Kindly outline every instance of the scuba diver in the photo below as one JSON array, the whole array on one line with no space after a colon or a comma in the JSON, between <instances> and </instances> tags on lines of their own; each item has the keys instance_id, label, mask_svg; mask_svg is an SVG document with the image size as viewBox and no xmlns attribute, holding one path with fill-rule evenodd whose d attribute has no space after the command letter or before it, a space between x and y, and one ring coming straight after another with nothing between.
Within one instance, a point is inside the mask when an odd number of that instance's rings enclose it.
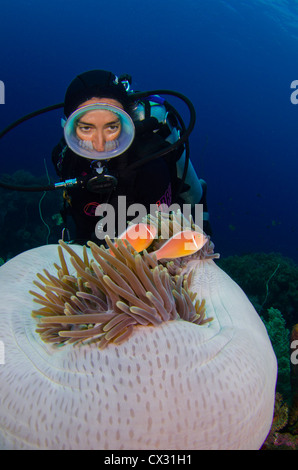
<instances>
[{"instance_id":1,"label":"scuba diver","mask_svg":"<svg viewBox=\"0 0 298 470\"><path fill-rule=\"evenodd\" d=\"M143 92L132 92L131 87L131 78L128 74L118 77L111 72L100 70L93 70L78 75L70 84L66 91L64 103L64 136L52 151L52 162L61 181L79 181L80 184L66 185L63 194L64 206L61 212L66 228L69 214L74 221L76 232L74 242L82 244L89 240L98 241L95 237L100 238L94 230L100 220L97 212L99 207L109 204L115 209L116 221L118 216L118 196L126 196L126 206L136 203L141 204L149 211L152 204L158 207L163 205L180 204L191 204L193 212L196 204L203 204L204 231L207 235L211 232L206 201L206 183L198 178L188 156L188 139L181 139L185 130L183 121L175 108L157 94L149 95Z\"/></svg>"},{"instance_id":2,"label":"scuba diver","mask_svg":"<svg viewBox=\"0 0 298 470\"><path fill-rule=\"evenodd\" d=\"M93 70L78 75L70 84L66 92L65 101L32 112L18 119L0 131L0 139L24 122L47 112L64 108L65 119L61 119L65 134L52 152L52 160L60 181L53 184L48 178L48 185L31 186L16 184L0 179L0 188L24 192L44 192L62 189L64 206L61 212L64 224L62 238L66 241L84 244L89 240L104 239L104 208L113 208L115 223L120 221L121 227L132 219L119 203L120 198L125 199L125 208L144 208L147 214L167 206L169 211L177 211L177 204L185 216L185 204L190 207L195 223L201 227L207 235L211 235L211 230L206 200L206 182L198 177L189 158L189 137L195 125L196 115L192 102L182 94L173 90L132 91L131 86L131 76L125 75L118 77L111 72L100 70ZM177 109L162 95L169 95L179 99L188 107L190 118L187 127ZM65 234L69 233L69 214L74 222L76 232L74 237L69 235L66 240ZM116 223L114 233L109 234L111 238L122 233ZM197 208L201 220L197 223ZM199 211L203 206L203 214Z\"/></svg>"}]
</instances>

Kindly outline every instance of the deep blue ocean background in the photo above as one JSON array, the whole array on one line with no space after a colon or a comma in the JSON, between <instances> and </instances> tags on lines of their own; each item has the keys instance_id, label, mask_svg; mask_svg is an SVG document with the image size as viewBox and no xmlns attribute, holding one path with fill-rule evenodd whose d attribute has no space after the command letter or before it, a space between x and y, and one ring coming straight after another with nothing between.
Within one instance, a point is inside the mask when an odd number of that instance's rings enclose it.
<instances>
[{"instance_id":1,"label":"deep blue ocean background","mask_svg":"<svg viewBox=\"0 0 298 470\"><path fill-rule=\"evenodd\" d=\"M128 73L132 75L134 90L144 90L165 88L180 91L191 99L197 111L197 123L190 140L192 161L198 173L208 184L208 203L216 249L223 257L254 252L278 252L298 262L297 223L298 202L297 187L298 157L298 107L291 103L291 82L298 79L298 0L136 0L106 2L101 0L53 0L49 2L34 0L3 0L0 9L0 36L1 46L0 79L5 83L5 104L0 104L0 125L1 129L20 117L39 108L63 101L65 91L70 81L79 73L96 68L110 70L117 74ZM1 165L0 175L22 169L39 176L45 174L45 161L52 180L57 181L51 165L51 149L59 141L62 131L60 125L61 111L54 111L24 124L0 140ZM9 224L2 214L2 224ZM10 230L16 230L16 219Z\"/></svg>"}]
</instances>

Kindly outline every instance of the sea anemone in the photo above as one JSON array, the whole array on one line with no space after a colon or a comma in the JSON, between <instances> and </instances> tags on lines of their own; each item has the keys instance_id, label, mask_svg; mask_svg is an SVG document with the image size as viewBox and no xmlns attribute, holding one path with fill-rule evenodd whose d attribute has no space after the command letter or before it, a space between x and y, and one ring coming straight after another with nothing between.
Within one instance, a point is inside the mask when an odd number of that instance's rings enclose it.
<instances>
[{"instance_id":1,"label":"sea anemone","mask_svg":"<svg viewBox=\"0 0 298 470\"><path fill-rule=\"evenodd\" d=\"M212 245L205 243L206 257L201 252L170 261L157 258L155 253L163 239L158 230L158 238L144 251L138 254L123 240L107 241L104 248L90 243L88 248L76 245L45 245L23 253L0 267L1 318L0 337L5 347L5 365L1 366L0 397L0 449L137 450L187 449L191 450L260 449L272 424L276 375L276 360L265 326L242 290L213 260ZM30 293L34 279L38 287L34 297ZM35 300L41 303L33 313ZM39 324L36 334L36 318Z\"/></svg>"},{"instance_id":2,"label":"sea anemone","mask_svg":"<svg viewBox=\"0 0 298 470\"><path fill-rule=\"evenodd\" d=\"M60 240L58 249L61 266L55 265L57 276L53 276L46 270L37 276L40 282L35 280L34 284L43 291L43 295L31 290L36 302L44 306L38 310L33 311L33 316L38 319L37 331L44 341L59 344L90 341L96 341L101 349L111 342L119 344L131 335L135 327L142 325L158 325L163 322L179 319L200 325L210 322L213 318L206 318L205 301L197 299L195 294L189 290L191 272L184 275L181 267L177 275L177 269L173 269L174 262L164 264L158 263L154 253L150 254L145 251L141 254L137 253L130 244L118 238L114 243L106 236L107 247L99 246L92 242L87 242L94 259L90 260L85 246L82 260L71 247ZM160 245L166 219L163 215L162 221L155 218L154 222L158 228L160 235L154 245ZM63 254L64 249L70 254L70 260L77 274L71 275ZM171 216L170 233L173 234L173 225L178 223Z\"/></svg>"}]
</instances>

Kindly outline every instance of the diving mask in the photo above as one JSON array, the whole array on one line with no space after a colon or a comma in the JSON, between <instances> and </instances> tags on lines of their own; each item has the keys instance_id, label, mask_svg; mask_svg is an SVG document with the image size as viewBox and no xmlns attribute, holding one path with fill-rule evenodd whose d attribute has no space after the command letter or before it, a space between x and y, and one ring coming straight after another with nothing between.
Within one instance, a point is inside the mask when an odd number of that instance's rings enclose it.
<instances>
[{"instance_id":1,"label":"diving mask","mask_svg":"<svg viewBox=\"0 0 298 470\"><path fill-rule=\"evenodd\" d=\"M134 123L129 115L119 107L113 105L102 103L94 103L94 104L82 106L72 113L67 120L63 122L64 128L64 134L67 145L77 154L83 157L94 160L103 160L117 157L128 149L134 139L135 131ZM92 133L96 136L98 131L102 144L100 150L93 142Z\"/></svg>"}]
</instances>

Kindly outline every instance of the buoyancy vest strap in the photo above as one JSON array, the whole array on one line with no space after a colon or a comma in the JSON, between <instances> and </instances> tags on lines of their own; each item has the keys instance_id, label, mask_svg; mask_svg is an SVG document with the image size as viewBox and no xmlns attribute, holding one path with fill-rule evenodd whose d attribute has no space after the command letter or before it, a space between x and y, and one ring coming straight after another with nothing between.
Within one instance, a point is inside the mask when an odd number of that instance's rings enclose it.
<instances>
[{"instance_id":1,"label":"buoyancy vest strap","mask_svg":"<svg viewBox=\"0 0 298 470\"><path fill-rule=\"evenodd\" d=\"M145 119L149 119L151 116L151 106L150 101L145 100L144 103Z\"/></svg>"}]
</instances>

